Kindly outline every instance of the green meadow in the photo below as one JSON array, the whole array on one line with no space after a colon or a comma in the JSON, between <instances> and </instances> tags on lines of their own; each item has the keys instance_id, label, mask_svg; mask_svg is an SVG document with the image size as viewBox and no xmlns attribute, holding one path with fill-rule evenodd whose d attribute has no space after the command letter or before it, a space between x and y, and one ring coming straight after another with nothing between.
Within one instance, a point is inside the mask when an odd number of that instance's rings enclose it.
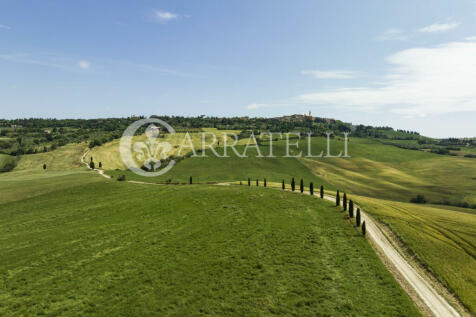
<instances>
[{"instance_id":1,"label":"green meadow","mask_svg":"<svg viewBox=\"0 0 476 317\"><path fill-rule=\"evenodd\" d=\"M296 315L361 315L418 316L418 311L380 261L368 243L342 216L331 203L296 194L243 186L153 186L107 180L93 173L80 171L69 175L38 175L24 182L0 177L0 185L24 191L22 196L0 198L1 231L0 246L0 315L151 315L269 315L273 314ZM26 184L43 188L41 193L21 188Z\"/></svg>"}]
</instances>

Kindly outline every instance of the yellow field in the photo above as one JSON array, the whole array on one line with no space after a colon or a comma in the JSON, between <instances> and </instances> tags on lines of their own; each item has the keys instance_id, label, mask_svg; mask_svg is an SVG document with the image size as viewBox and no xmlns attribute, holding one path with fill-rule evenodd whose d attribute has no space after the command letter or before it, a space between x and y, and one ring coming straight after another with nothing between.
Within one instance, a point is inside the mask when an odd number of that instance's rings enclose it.
<instances>
[{"instance_id":1,"label":"yellow field","mask_svg":"<svg viewBox=\"0 0 476 317\"><path fill-rule=\"evenodd\" d=\"M102 162L102 168L105 170L125 169L126 168L120 156L119 149L120 140L116 139L101 146L93 148L87 155L86 159L88 163L92 156L97 167L98 162ZM187 133L176 133L173 135L166 134L164 138L159 138L160 142L169 142L172 147L167 153L167 156L178 155L184 156L191 150L187 141L179 154L178 152L186 134ZM239 134L241 131L233 130L221 130L210 128L203 128L203 132L211 132L215 134L222 147L223 141L224 133L232 133ZM190 133L192 143L196 151L202 147L202 133ZM143 142L147 140L147 138L144 134L133 138L133 142ZM212 134L205 134L205 144L210 144L213 140ZM234 139L228 135L226 141L228 145L234 144ZM243 144L247 142L247 139L242 139L236 144ZM218 147L218 143L215 143L214 147Z\"/></svg>"},{"instance_id":2,"label":"yellow field","mask_svg":"<svg viewBox=\"0 0 476 317\"><path fill-rule=\"evenodd\" d=\"M458 208L453 207L449 208L398 202L360 196L348 195L353 199L369 213L382 222L388 225L401 239L407 248L421 263L425 263L427 267L436 277L457 294L460 300L474 312L476 308L474 297L476 290L476 213L470 209Z\"/></svg>"}]
</instances>

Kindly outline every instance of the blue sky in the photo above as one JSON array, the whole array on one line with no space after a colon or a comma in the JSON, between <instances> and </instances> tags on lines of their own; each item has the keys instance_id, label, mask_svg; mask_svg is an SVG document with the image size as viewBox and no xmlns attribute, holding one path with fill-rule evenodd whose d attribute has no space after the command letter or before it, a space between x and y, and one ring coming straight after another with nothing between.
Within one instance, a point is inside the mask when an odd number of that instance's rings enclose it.
<instances>
[{"instance_id":1,"label":"blue sky","mask_svg":"<svg viewBox=\"0 0 476 317\"><path fill-rule=\"evenodd\" d=\"M435 137L476 136L476 0L446 1L431 0L407 1L281 1L277 0L259 1L40 1L0 0L0 118L37 117L82 118L161 114L171 115L250 116L275 116L312 111L312 115L340 119L344 121L413 130Z\"/></svg>"}]
</instances>

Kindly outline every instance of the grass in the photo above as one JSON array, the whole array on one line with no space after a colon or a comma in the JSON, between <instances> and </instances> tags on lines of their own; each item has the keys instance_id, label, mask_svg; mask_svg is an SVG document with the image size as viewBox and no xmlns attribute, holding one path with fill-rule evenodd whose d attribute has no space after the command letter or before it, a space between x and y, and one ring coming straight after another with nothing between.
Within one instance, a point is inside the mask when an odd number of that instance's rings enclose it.
<instances>
[{"instance_id":1,"label":"grass","mask_svg":"<svg viewBox=\"0 0 476 317\"><path fill-rule=\"evenodd\" d=\"M476 203L474 175L476 175L476 165L474 159L441 155L419 151L406 150L389 145L385 145L370 139L351 138L348 151L351 158L304 158L300 159L315 175L342 190L360 195L408 202L413 197L417 194L423 194L430 202L443 202L447 201L455 203L466 202L471 205ZM323 149L325 148L325 138L312 138L313 147ZM343 149L343 140L334 140L336 149ZM301 147L307 146L303 141Z\"/></svg>"},{"instance_id":2,"label":"grass","mask_svg":"<svg viewBox=\"0 0 476 317\"><path fill-rule=\"evenodd\" d=\"M119 149L120 139L116 139L101 146L93 148L88 154L86 158L89 163L91 156L96 163L101 162L104 170L126 169L126 168L120 156ZM190 144L186 141L181 152L180 149L186 135L187 134L178 132L173 135L165 134L163 138L158 138L159 142L166 142L170 143L172 147L167 153L168 156L177 155L183 156L192 150L186 146ZM225 133L228 133L227 138L227 144L233 144L235 140L229 135L233 133L237 135L241 132L237 130L221 130L210 128L202 128L203 132L205 132L205 144L211 144L213 141L212 133L216 135L217 141L221 141L220 146L222 146ZM202 133L190 133L190 138L194 148L197 150L202 147ZM133 142L144 142L148 139L144 134L139 136L134 137ZM236 144L243 144L246 140L242 139ZM214 143L214 147L218 147L218 143ZM142 165L138 161L139 166Z\"/></svg>"},{"instance_id":3,"label":"grass","mask_svg":"<svg viewBox=\"0 0 476 317\"><path fill-rule=\"evenodd\" d=\"M476 212L470 212L466 209L453 207L447 208L437 207L383 200L358 196L354 196L355 200L360 204L365 206L365 210L390 227L399 236L410 251L420 262L425 264L429 271L453 291L462 302L474 313L476 312L476 304L474 297L476 290Z\"/></svg>"},{"instance_id":4,"label":"grass","mask_svg":"<svg viewBox=\"0 0 476 317\"><path fill-rule=\"evenodd\" d=\"M53 172L65 172L85 167L80 161L82 155L85 151L87 147L85 143L71 143L73 144L68 144L53 151L43 153L23 155L21 156L19 161L13 172L15 176L23 175L42 174ZM47 164L47 169L43 171L43 164Z\"/></svg>"},{"instance_id":5,"label":"grass","mask_svg":"<svg viewBox=\"0 0 476 317\"><path fill-rule=\"evenodd\" d=\"M233 186L151 186L104 180L87 182L88 175L79 173L73 187L64 187L60 177L50 179L50 191L18 200L0 201L0 255L0 315L61 315L65 316L88 315L270 315L274 314L310 316L323 315L415 316L420 314L377 257L365 239L327 202L300 195L271 190Z\"/></svg>"},{"instance_id":6,"label":"grass","mask_svg":"<svg viewBox=\"0 0 476 317\"><path fill-rule=\"evenodd\" d=\"M0 203L22 200L45 194L57 190L57 187L65 188L71 188L79 184L94 182L98 181L102 178L95 173L88 171L80 161L81 157L85 150L86 144L69 144L54 151L45 153L22 155L19 160L17 165L14 170L9 172L0 174ZM43 171L43 164L47 163L47 169Z\"/></svg>"},{"instance_id":7,"label":"grass","mask_svg":"<svg viewBox=\"0 0 476 317\"><path fill-rule=\"evenodd\" d=\"M148 177L138 176L131 172L119 170L112 171L108 171L108 174L116 176L125 174L128 180L136 180L150 182L163 182L170 179L174 182L188 182L191 175L193 178L194 182L224 182L242 180L246 180L249 176L253 182L258 178L261 183L265 177L268 181L281 182L283 178L289 184L293 176L298 182L302 177L308 185L311 180L315 184L325 184L326 188L331 185L313 174L302 162L295 158L285 158L281 157L271 158L256 158L256 150L250 148L247 152L249 158L240 158L229 149L227 154L231 157L223 158L217 158L214 154L207 150L205 153L208 157L197 157L187 158L177 164L170 171L163 175L156 177ZM264 145L261 149L263 157L269 154L269 147ZM274 150L276 153L283 150L282 146L276 146ZM238 153L243 153L244 146L237 146ZM216 151L221 155L223 154L223 149L217 147Z\"/></svg>"},{"instance_id":8,"label":"grass","mask_svg":"<svg viewBox=\"0 0 476 317\"><path fill-rule=\"evenodd\" d=\"M231 158L217 158L208 150L209 158L186 158L165 175L153 179L135 176L134 174L113 170L108 172L113 175L125 174L131 179L162 182L170 178L174 181L187 182L190 175L198 181L233 181L247 179L248 177L280 181L284 178L288 181L292 177L298 179L303 178L316 184L324 184L327 188L338 189L360 195L407 202L418 194L424 195L430 202L451 203L455 204L465 202L471 205L476 203L474 175L476 175L476 166L471 158L447 156L420 151L407 150L384 144L371 139L351 138L349 144L349 154L352 158L281 158L256 158L252 150L248 158L237 158L230 149ZM312 138L313 155L317 155L322 150L326 153L326 139L320 137ZM335 155L343 149L343 139L335 138L331 143L331 153ZM105 166L110 166L112 162L120 160L118 153L114 154L113 149L107 147L103 150L99 147L98 152L104 151L115 158L106 160ZM285 155L285 141L274 142L274 155L281 156ZM307 156L307 140L301 140L300 147L303 151L303 156ZM269 152L269 145L259 147L265 157ZM237 146L238 150L241 154L245 146ZM298 154L298 149L292 149L290 154ZM216 150L222 153L223 149L219 148ZM117 151L117 147L112 146Z\"/></svg>"}]
</instances>

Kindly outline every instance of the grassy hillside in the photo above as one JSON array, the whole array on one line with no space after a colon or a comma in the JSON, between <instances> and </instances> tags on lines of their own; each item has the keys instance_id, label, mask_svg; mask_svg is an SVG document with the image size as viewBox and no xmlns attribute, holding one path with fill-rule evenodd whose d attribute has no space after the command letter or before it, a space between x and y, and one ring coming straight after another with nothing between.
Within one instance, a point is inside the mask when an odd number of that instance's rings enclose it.
<instances>
[{"instance_id":1,"label":"grassy hillside","mask_svg":"<svg viewBox=\"0 0 476 317\"><path fill-rule=\"evenodd\" d=\"M80 159L86 148L85 144L70 144L53 151L45 153L22 155L19 160L17 165L14 170L9 172L0 174L0 203L5 202L28 199L36 196L55 191L60 187L66 189L81 184L99 181L102 177L92 172L88 171L84 165L80 163ZM43 164L47 163L47 169L43 171Z\"/></svg>"},{"instance_id":2,"label":"grassy hillside","mask_svg":"<svg viewBox=\"0 0 476 317\"><path fill-rule=\"evenodd\" d=\"M101 162L104 170L126 169L126 168L120 156L119 147L120 139L115 139L115 140L94 148L89 152L86 158L88 162L92 156L96 163ZM168 156L177 155L179 154L180 147L184 141L185 133L178 133L171 135L165 133L164 138L159 138L159 142L169 142L172 146L171 150L167 153ZM215 133L217 139L217 143L215 143L214 147L218 147L218 141L221 141L220 146L223 146L224 142L225 133L233 133L237 135L241 132L237 130L220 130L209 128L202 128L203 132ZM189 133L193 145L196 150L200 149L202 146L202 134L196 133ZM133 142L143 142L147 140L147 138L144 134L139 136L135 136ZM213 142L213 138L211 134L207 133L205 135L205 144L210 144ZM190 143L186 142L180 155L183 156L189 152L190 148L186 146ZM226 139L227 144L233 144L234 140L227 134ZM240 144L248 140L242 139L236 144Z\"/></svg>"},{"instance_id":3,"label":"grassy hillside","mask_svg":"<svg viewBox=\"0 0 476 317\"><path fill-rule=\"evenodd\" d=\"M80 161L82 155L85 151L87 147L85 144L72 143L59 148L53 151L43 153L22 155L18 163L13 172L17 176L21 174L33 174L55 172L64 172L78 168L83 168L84 166ZM46 171L43 170L43 164L47 165Z\"/></svg>"},{"instance_id":4,"label":"grassy hillside","mask_svg":"<svg viewBox=\"0 0 476 317\"><path fill-rule=\"evenodd\" d=\"M256 158L257 153L255 149L250 148L247 152L249 158L240 158L229 149L228 152L229 157L223 158L217 158L214 154L209 151L205 151L206 157L200 157L188 158L180 162L165 174L157 177L145 177L139 176L127 171L108 171L108 173L116 177L124 173L129 180L136 180L150 182L163 182L170 179L174 182L188 182L191 175L195 182L221 182L228 181L245 180L249 177L253 180L260 179L261 182L266 177L268 181L281 182L284 178L288 184L293 176L298 180L303 178L307 184L312 181L316 184L324 183L327 187L331 186L327 182L316 176L301 162L295 158L285 158L281 157L269 158L265 157L261 158ZM261 154L266 157L269 153L269 146L261 146ZM283 145L277 145L274 149L274 153L278 154L284 151ZM241 154L244 150L244 146L237 146L236 148ZM224 153L222 147L215 150L221 155Z\"/></svg>"},{"instance_id":5,"label":"grassy hillside","mask_svg":"<svg viewBox=\"0 0 476 317\"><path fill-rule=\"evenodd\" d=\"M322 183L331 188L337 188L360 195L396 200L407 202L418 194L423 194L430 202L449 204L469 203L468 205L476 204L476 184L475 180L476 170L475 159L442 155L420 151L408 150L384 144L371 139L351 138L348 151L351 158L307 158L307 140L301 140L300 147L303 151L303 158L256 158L256 152L251 151L248 158L239 158L229 149L230 158L217 158L211 153L209 158L188 158L178 164L168 173L155 179L143 178L148 181L164 181L168 179L187 182L190 175L201 181L228 181L259 178L266 177L270 180L278 181L292 177L301 178L318 183ZM109 157L105 156L105 168L110 165L120 167L115 162L120 161L117 147L112 145L95 149L96 153L107 152ZM321 137L312 138L312 155L318 155L322 150L326 154L326 139ZM331 143L331 152L334 156L344 149L342 138L335 138ZM274 155L281 156L285 155L285 141L274 142ZM261 151L264 156L269 155L269 145L261 145ZM130 179L141 179L130 173L126 173ZM110 171L113 175L125 174L118 171ZM291 154L298 154L298 150L291 148ZM244 150L243 146L236 147L240 153ZM221 154L223 149L217 149Z\"/></svg>"},{"instance_id":6,"label":"grassy hillside","mask_svg":"<svg viewBox=\"0 0 476 317\"><path fill-rule=\"evenodd\" d=\"M441 281L452 289L461 300L472 312L476 312L476 304L474 297L476 290L476 212L472 212L468 209L451 210L438 207L396 202L358 196L354 198L366 208L364 209L383 222L389 225L392 230L396 232L408 248L417 258L420 262L425 263L429 270Z\"/></svg>"},{"instance_id":7,"label":"grassy hillside","mask_svg":"<svg viewBox=\"0 0 476 317\"><path fill-rule=\"evenodd\" d=\"M89 183L78 173L76 185L68 188L56 179L52 180L51 191L31 198L0 203L0 230L2 234L0 241L0 315L82 315L145 315L149 314L198 315L203 314L226 315L262 315L275 314L298 315L393 315L416 316L418 312L379 260L365 239L345 221L330 203L295 194L277 191L233 186L150 186L103 180Z\"/></svg>"},{"instance_id":8,"label":"grassy hillside","mask_svg":"<svg viewBox=\"0 0 476 317\"><path fill-rule=\"evenodd\" d=\"M469 158L441 155L419 151L407 150L388 145L369 139L350 138L348 153L352 158L302 158L301 162L307 166L315 175L343 190L365 196L403 201L407 202L418 194L422 194L429 200L433 202L452 203L466 202L471 205L476 203L476 177L476 160ZM313 148L325 149L325 138L312 138ZM333 141L335 145L332 154L337 154L343 147L343 140L337 139ZM306 143L302 142L300 147L307 147Z\"/></svg>"}]
</instances>

